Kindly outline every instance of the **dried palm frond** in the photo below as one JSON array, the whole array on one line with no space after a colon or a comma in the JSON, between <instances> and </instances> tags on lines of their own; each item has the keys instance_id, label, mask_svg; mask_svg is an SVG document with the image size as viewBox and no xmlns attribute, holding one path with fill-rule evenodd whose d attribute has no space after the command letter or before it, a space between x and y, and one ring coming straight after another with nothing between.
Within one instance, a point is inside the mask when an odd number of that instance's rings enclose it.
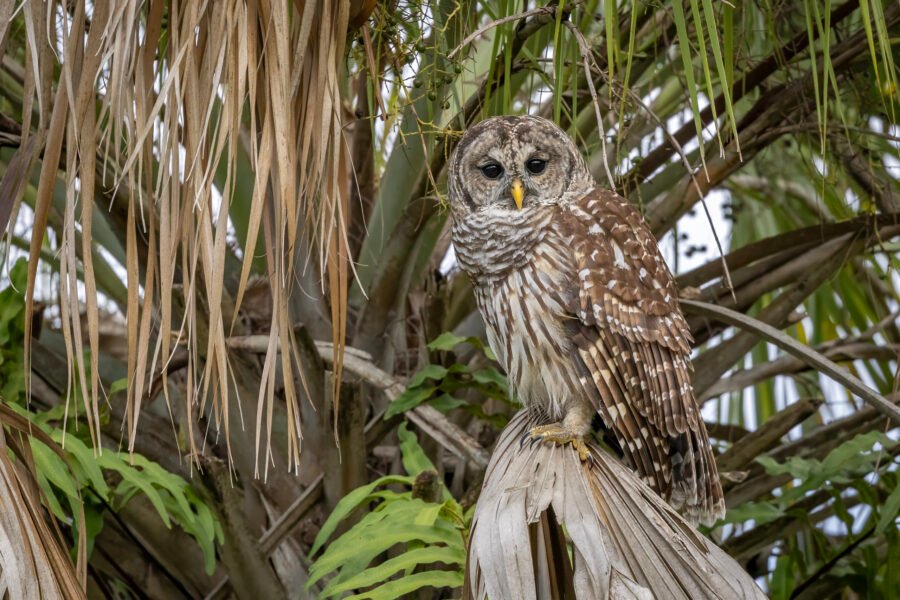
<instances>
[{"instance_id":1,"label":"dried palm frond","mask_svg":"<svg viewBox=\"0 0 900 600\"><path fill-rule=\"evenodd\" d=\"M522 446L519 440L537 421L524 410L516 415L501 435L487 471L472 526L468 558L466 594L470 598L571 598L588 599L623 598L710 599L766 598L762 591L731 557L698 532L634 474L609 453L593 445L592 464L581 462L573 448L538 444ZM571 541L573 565L567 551L566 537Z\"/></svg>"},{"instance_id":2,"label":"dried palm frond","mask_svg":"<svg viewBox=\"0 0 900 600\"><path fill-rule=\"evenodd\" d=\"M191 454L198 449L194 421L199 414L229 436L229 424L243 423L230 407L236 383L225 340L235 326L262 227L272 305L270 335L256 413L257 464L268 454L277 378L286 402L288 465L296 468L301 441L298 379L302 382L289 299L300 269L313 268L330 309L338 386L346 320L349 256L345 222L348 210L349 160L343 138L340 87L346 37L351 18L364 19L373 8L336 0L294 3L284 0L225 1L127 0L115 5L78 0L67 2L23 2L27 44L23 112L38 114L32 153L43 150L29 259L25 353L29 371L33 301L38 263L60 167L64 172L66 198L60 248L60 324L69 361L69 395L83 398L92 440L99 445L101 387L99 377L99 319L91 231L95 199L104 197L123 233L127 276L128 387L127 436L132 451L141 409L160 371L167 402L166 367L179 345L187 347L187 383L182 405L169 410L187 419ZM249 203L245 250L238 285L226 286L230 210L233 200ZM239 157L256 176L245 198L235 198ZM57 64L61 73L56 86L52 75ZM31 124L25 119L23 141Z\"/></svg>"}]
</instances>

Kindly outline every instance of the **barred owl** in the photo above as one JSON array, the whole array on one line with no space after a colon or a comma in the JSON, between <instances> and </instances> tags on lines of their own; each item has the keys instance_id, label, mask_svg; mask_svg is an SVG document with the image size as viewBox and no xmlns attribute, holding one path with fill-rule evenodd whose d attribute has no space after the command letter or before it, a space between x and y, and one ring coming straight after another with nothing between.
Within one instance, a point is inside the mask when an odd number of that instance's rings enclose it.
<instances>
[{"instance_id":1,"label":"barred owl","mask_svg":"<svg viewBox=\"0 0 900 600\"><path fill-rule=\"evenodd\" d=\"M469 129L460 141L450 165L449 182L453 242L459 265L471 278L491 347L506 370L511 386L525 406L544 415L546 424L530 430L532 440L575 446L584 461L590 456L584 441L598 412L605 432L617 441L624 460L654 489L693 522L711 523L724 514L723 495L705 425L693 394L690 376L691 335L678 303L676 286L653 236L639 212L617 194L596 185L575 145L560 128L546 120L530 116L490 118Z\"/></svg>"}]
</instances>

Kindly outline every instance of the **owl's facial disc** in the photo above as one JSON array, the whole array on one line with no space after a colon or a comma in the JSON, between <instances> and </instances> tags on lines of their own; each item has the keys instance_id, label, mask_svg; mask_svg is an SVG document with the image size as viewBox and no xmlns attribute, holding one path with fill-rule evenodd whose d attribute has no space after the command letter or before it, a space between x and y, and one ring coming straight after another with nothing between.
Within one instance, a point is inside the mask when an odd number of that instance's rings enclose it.
<instances>
[{"instance_id":1,"label":"owl's facial disc","mask_svg":"<svg viewBox=\"0 0 900 600\"><path fill-rule=\"evenodd\" d=\"M471 127L460 141L451 164L451 203L456 217L483 212L510 212L509 216L565 201L567 194L588 190L594 183L574 145L562 130L553 123L537 117L494 117Z\"/></svg>"}]
</instances>

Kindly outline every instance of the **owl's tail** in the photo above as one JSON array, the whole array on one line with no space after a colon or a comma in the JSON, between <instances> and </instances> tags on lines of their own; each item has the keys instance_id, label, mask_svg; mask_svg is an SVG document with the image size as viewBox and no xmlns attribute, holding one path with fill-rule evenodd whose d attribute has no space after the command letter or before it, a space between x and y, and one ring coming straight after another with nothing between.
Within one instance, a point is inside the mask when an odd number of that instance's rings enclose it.
<instances>
[{"instance_id":1,"label":"owl's tail","mask_svg":"<svg viewBox=\"0 0 900 600\"><path fill-rule=\"evenodd\" d=\"M672 474L669 502L675 508L692 524L702 523L710 526L725 515L725 507L724 496L718 475L715 461L705 428L701 426L698 431L691 431L669 438L670 446L669 456Z\"/></svg>"},{"instance_id":2,"label":"owl's tail","mask_svg":"<svg viewBox=\"0 0 900 600\"><path fill-rule=\"evenodd\" d=\"M524 410L516 415L501 435L489 464L471 528L463 598L583 598L762 599L766 596L732 558L699 533L681 517L633 472L611 455L592 445L592 464L582 463L573 447L542 444L520 447L519 439L537 423ZM570 561L566 539L571 541L573 552Z\"/></svg>"}]
</instances>

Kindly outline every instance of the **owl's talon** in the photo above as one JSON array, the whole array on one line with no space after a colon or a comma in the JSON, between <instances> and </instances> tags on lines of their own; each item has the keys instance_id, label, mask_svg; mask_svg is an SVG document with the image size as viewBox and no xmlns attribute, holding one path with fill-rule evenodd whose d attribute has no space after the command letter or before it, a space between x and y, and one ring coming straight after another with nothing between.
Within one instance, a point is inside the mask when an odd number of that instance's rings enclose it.
<instances>
[{"instance_id":1,"label":"owl's talon","mask_svg":"<svg viewBox=\"0 0 900 600\"><path fill-rule=\"evenodd\" d=\"M584 442L579 440L577 444L573 443L579 455L579 457L582 462L587 464L588 468L593 468L594 464L594 460L593 455L588 446Z\"/></svg>"},{"instance_id":2,"label":"owl's talon","mask_svg":"<svg viewBox=\"0 0 900 600\"><path fill-rule=\"evenodd\" d=\"M533 427L527 434L532 438L531 446L539 442L546 442L560 445L571 444L578 454L579 458L583 462L593 463L590 449L585 443L582 436L572 432L559 422L546 425Z\"/></svg>"}]
</instances>

